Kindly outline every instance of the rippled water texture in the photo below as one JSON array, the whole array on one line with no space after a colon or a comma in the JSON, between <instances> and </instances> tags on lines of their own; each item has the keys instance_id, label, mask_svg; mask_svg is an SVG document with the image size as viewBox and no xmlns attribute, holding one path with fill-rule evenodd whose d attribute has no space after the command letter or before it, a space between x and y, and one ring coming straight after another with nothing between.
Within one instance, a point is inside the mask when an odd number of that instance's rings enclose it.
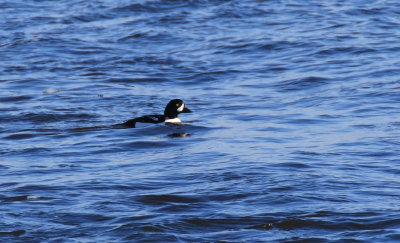
<instances>
[{"instance_id":1,"label":"rippled water texture","mask_svg":"<svg viewBox=\"0 0 400 243\"><path fill-rule=\"evenodd\" d=\"M189 242L398 242L400 238L400 144L399 140L400 66L400 5L398 1L359 0L339 1L276 1L217 1L195 0L191 1L65 0L56 1L4 0L0 4L0 242ZM180 115L184 123L179 126L159 124L140 128L122 129L113 125L141 115L162 113L167 102L174 98L182 98L193 113Z\"/></svg>"}]
</instances>

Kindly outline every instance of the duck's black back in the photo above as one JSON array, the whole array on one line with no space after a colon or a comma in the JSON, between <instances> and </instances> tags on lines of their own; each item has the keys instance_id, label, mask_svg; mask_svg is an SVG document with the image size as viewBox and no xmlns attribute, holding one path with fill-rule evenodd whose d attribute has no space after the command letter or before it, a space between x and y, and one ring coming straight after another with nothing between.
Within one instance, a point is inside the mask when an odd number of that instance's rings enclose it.
<instances>
[{"instance_id":1,"label":"duck's black back","mask_svg":"<svg viewBox=\"0 0 400 243\"><path fill-rule=\"evenodd\" d=\"M163 115L148 115L140 117L132 119L131 119L123 123L124 126L131 127L133 128L136 127L136 123L140 122L141 123L154 123L152 124L160 123L165 121L165 116Z\"/></svg>"}]
</instances>

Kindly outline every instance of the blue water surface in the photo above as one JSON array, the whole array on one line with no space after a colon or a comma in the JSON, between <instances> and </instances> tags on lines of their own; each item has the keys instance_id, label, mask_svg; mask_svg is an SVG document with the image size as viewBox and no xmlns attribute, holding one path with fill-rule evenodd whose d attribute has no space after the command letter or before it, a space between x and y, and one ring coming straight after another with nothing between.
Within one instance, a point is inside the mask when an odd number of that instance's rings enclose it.
<instances>
[{"instance_id":1,"label":"blue water surface","mask_svg":"<svg viewBox=\"0 0 400 243\"><path fill-rule=\"evenodd\" d=\"M400 2L387 0L282 1L134 0L4 0L0 5L0 242L398 242L400 238L400 81ZM141 128L123 129L114 125L141 115L162 113L167 102L174 98L182 98L193 113L180 115L183 125L151 125Z\"/></svg>"}]
</instances>

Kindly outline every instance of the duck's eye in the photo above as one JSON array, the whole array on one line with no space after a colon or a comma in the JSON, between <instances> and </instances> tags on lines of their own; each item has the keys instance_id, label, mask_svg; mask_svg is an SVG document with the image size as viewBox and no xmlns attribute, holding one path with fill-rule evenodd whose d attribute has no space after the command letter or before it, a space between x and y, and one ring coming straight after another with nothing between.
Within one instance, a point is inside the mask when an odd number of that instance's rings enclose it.
<instances>
[{"instance_id":1,"label":"duck's eye","mask_svg":"<svg viewBox=\"0 0 400 243\"><path fill-rule=\"evenodd\" d=\"M178 107L181 105L178 103L175 105Z\"/></svg>"}]
</instances>

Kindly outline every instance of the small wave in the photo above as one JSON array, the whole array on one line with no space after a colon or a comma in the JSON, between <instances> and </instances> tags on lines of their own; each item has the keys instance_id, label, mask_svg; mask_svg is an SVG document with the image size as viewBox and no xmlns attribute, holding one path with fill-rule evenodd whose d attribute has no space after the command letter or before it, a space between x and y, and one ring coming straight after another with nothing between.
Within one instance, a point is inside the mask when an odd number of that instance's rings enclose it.
<instances>
[{"instance_id":1,"label":"small wave","mask_svg":"<svg viewBox=\"0 0 400 243\"><path fill-rule=\"evenodd\" d=\"M17 134L12 134L4 137L2 138L12 140L27 139L32 138L36 136L35 134L21 133L15 133Z\"/></svg>"},{"instance_id":2,"label":"small wave","mask_svg":"<svg viewBox=\"0 0 400 243\"><path fill-rule=\"evenodd\" d=\"M26 233L26 231L22 229L15 229L17 230L5 231L0 231L0 235L5 235L20 236Z\"/></svg>"},{"instance_id":3,"label":"small wave","mask_svg":"<svg viewBox=\"0 0 400 243\"><path fill-rule=\"evenodd\" d=\"M62 121L78 119L82 119L86 120L94 118L98 116L87 113L70 113L72 114L66 113L24 113L7 119L11 122L15 122L16 121L20 122L25 121L31 122L37 124L45 123Z\"/></svg>"},{"instance_id":4,"label":"small wave","mask_svg":"<svg viewBox=\"0 0 400 243\"><path fill-rule=\"evenodd\" d=\"M123 147L131 149L149 149L151 150L155 148L167 148L176 146L178 145L170 142L162 141L133 141L135 142L130 142L123 144Z\"/></svg>"},{"instance_id":5,"label":"small wave","mask_svg":"<svg viewBox=\"0 0 400 243\"><path fill-rule=\"evenodd\" d=\"M371 48L353 47L334 47L336 48L331 48L320 50L313 54L314 55L319 56L323 56L342 55L349 54L358 55L366 53L373 53L377 51L377 50Z\"/></svg>"},{"instance_id":6,"label":"small wave","mask_svg":"<svg viewBox=\"0 0 400 243\"><path fill-rule=\"evenodd\" d=\"M114 11L119 12L130 12L147 13L151 13L158 12L158 8L154 7L149 4L145 5L143 4L136 3L128 5L117 7L113 9Z\"/></svg>"},{"instance_id":7,"label":"small wave","mask_svg":"<svg viewBox=\"0 0 400 243\"><path fill-rule=\"evenodd\" d=\"M312 166L310 166L304 163L296 162L287 162L283 163L280 163L272 165L275 167L281 167L294 168L301 169L312 168Z\"/></svg>"},{"instance_id":8,"label":"small wave","mask_svg":"<svg viewBox=\"0 0 400 243\"><path fill-rule=\"evenodd\" d=\"M309 76L304 78L287 80L279 83L279 84L274 87L278 88L281 91L287 92L292 91L301 91L309 89L317 88L327 84L329 84L330 79L329 78L313 76Z\"/></svg>"},{"instance_id":9,"label":"small wave","mask_svg":"<svg viewBox=\"0 0 400 243\"><path fill-rule=\"evenodd\" d=\"M8 197L4 196L1 196L0 194L0 200L4 202L13 202L24 201L40 199L42 197L34 195L29 195L13 196Z\"/></svg>"},{"instance_id":10,"label":"small wave","mask_svg":"<svg viewBox=\"0 0 400 243\"><path fill-rule=\"evenodd\" d=\"M137 200L142 203L154 205L160 205L168 203L195 203L203 201L199 198L195 196L172 195L143 195L137 197Z\"/></svg>"},{"instance_id":11,"label":"small wave","mask_svg":"<svg viewBox=\"0 0 400 243\"><path fill-rule=\"evenodd\" d=\"M98 72L89 72L87 73L81 74L81 76L102 76L106 75L106 73Z\"/></svg>"},{"instance_id":12,"label":"small wave","mask_svg":"<svg viewBox=\"0 0 400 243\"><path fill-rule=\"evenodd\" d=\"M108 79L107 82L116 83L133 83L131 84L140 83L160 83L168 81L168 79L166 78L153 78L149 77L147 78L116 78Z\"/></svg>"},{"instance_id":13,"label":"small wave","mask_svg":"<svg viewBox=\"0 0 400 243\"><path fill-rule=\"evenodd\" d=\"M33 98L29 96L10 96L8 97L0 97L0 102L16 102L18 101L29 100Z\"/></svg>"}]
</instances>

